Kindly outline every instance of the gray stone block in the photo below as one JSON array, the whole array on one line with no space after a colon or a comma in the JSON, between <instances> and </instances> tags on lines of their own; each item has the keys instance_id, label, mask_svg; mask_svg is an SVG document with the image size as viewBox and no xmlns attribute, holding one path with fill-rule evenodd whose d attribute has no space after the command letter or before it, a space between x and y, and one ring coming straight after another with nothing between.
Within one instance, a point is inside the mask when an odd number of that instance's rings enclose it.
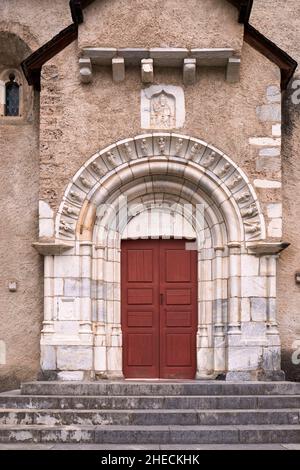
<instances>
[{"instance_id":1,"label":"gray stone block","mask_svg":"<svg viewBox=\"0 0 300 470\"><path fill-rule=\"evenodd\" d=\"M280 370L281 362L281 348L279 347L269 347L263 349L263 365L264 369L271 371L276 371Z\"/></svg>"},{"instance_id":2,"label":"gray stone block","mask_svg":"<svg viewBox=\"0 0 300 470\"><path fill-rule=\"evenodd\" d=\"M133 443L138 444L146 442L150 444L165 443L170 443L170 434L168 426L140 426L142 427L136 426L125 427L117 426L110 426L109 428L105 427L97 427L95 431L95 443L109 443L113 444L118 443Z\"/></svg>"},{"instance_id":3,"label":"gray stone block","mask_svg":"<svg viewBox=\"0 0 300 470\"><path fill-rule=\"evenodd\" d=\"M41 350L41 366L43 370L56 370L56 351L54 346L42 345Z\"/></svg>"},{"instance_id":4,"label":"gray stone block","mask_svg":"<svg viewBox=\"0 0 300 470\"><path fill-rule=\"evenodd\" d=\"M290 408L299 408L300 406L300 396L298 395L296 396L261 396L257 397L257 408L264 409L269 409Z\"/></svg>"},{"instance_id":5,"label":"gray stone block","mask_svg":"<svg viewBox=\"0 0 300 470\"><path fill-rule=\"evenodd\" d=\"M276 147L272 148L265 148L260 150L259 153L260 156L271 157L280 157L281 153L281 152L280 148Z\"/></svg>"},{"instance_id":6,"label":"gray stone block","mask_svg":"<svg viewBox=\"0 0 300 470\"><path fill-rule=\"evenodd\" d=\"M40 431L40 442L45 443L43 442L74 443L90 443L94 442L95 432L94 427L74 427L74 429L67 428L63 427L59 427L55 429L51 428L47 428L43 427Z\"/></svg>"},{"instance_id":7,"label":"gray stone block","mask_svg":"<svg viewBox=\"0 0 300 470\"><path fill-rule=\"evenodd\" d=\"M267 87L267 98L269 102L274 102L281 103L281 91L277 86L271 85Z\"/></svg>"},{"instance_id":8,"label":"gray stone block","mask_svg":"<svg viewBox=\"0 0 300 470\"><path fill-rule=\"evenodd\" d=\"M265 311L264 316L262 315L261 314L262 320L258 319L260 317L257 313L257 320L255 322L253 317L251 322L246 322L242 323L241 328L242 334L244 339L251 338L251 339L255 339L263 341L265 341L266 329L266 325L264 321L266 316L266 312ZM258 303L253 302L253 306L257 307L258 311L261 312L261 310L263 303L257 302ZM256 299L251 299L251 301L253 300L254 301ZM245 354L247 354L247 351L245 351ZM251 311L251 316L252 314L252 309Z\"/></svg>"},{"instance_id":9,"label":"gray stone block","mask_svg":"<svg viewBox=\"0 0 300 470\"><path fill-rule=\"evenodd\" d=\"M256 110L259 120L266 122L270 121L273 122L280 122L281 120L281 104L266 104L268 105L264 105L257 107L257 110Z\"/></svg>"},{"instance_id":10,"label":"gray stone block","mask_svg":"<svg viewBox=\"0 0 300 470\"><path fill-rule=\"evenodd\" d=\"M281 158L279 157L258 157L256 161L256 168L259 172L263 171L277 173L281 171Z\"/></svg>"},{"instance_id":11,"label":"gray stone block","mask_svg":"<svg viewBox=\"0 0 300 470\"><path fill-rule=\"evenodd\" d=\"M212 426L213 427L205 426L195 426L193 427L189 426L183 427L172 426L170 429L170 443L177 443L182 444L186 443L193 444L230 443L235 443L239 442L239 437L238 430L230 427L225 428Z\"/></svg>"}]
</instances>

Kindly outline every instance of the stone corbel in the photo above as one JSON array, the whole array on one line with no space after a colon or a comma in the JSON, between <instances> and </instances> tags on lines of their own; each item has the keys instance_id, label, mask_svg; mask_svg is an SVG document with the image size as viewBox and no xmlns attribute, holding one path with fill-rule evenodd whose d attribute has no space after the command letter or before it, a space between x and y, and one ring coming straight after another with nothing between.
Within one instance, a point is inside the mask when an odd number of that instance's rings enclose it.
<instances>
[{"instance_id":1,"label":"stone corbel","mask_svg":"<svg viewBox=\"0 0 300 470\"><path fill-rule=\"evenodd\" d=\"M65 242L58 240L54 240L56 241L40 242L36 242L31 245L38 251L38 253L44 256L59 255L66 251L71 249L74 248L74 243L70 242Z\"/></svg>"},{"instance_id":2,"label":"stone corbel","mask_svg":"<svg viewBox=\"0 0 300 470\"><path fill-rule=\"evenodd\" d=\"M183 79L184 85L192 85L195 83L196 79L196 59L194 58L186 58L188 59L184 59L183 74Z\"/></svg>"},{"instance_id":3,"label":"stone corbel","mask_svg":"<svg viewBox=\"0 0 300 470\"><path fill-rule=\"evenodd\" d=\"M247 249L250 254L255 254L260 256L263 255L275 255L279 254L284 250L290 246L290 243L282 242L270 242L260 241L257 241L253 242L248 242L246 245Z\"/></svg>"},{"instance_id":4,"label":"stone corbel","mask_svg":"<svg viewBox=\"0 0 300 470\"><path fill-rule=\"evenodd\" d=\"M230 57L228 60L227 66L226 77L227 82L231 83L235 83L239 82L240 77L240 73L241 59L238 57Z\"/></svg>"},{"instance_id":5,"label":"stone corbel","mask_svg":"<svg viewBox=\"0 0 300 470\"><path fill-rule=\"evenodd\" d=\"M90 83L92 80L92 66L91 59L89 58L80 58L79 60L80 72L80 76L82 83Z\"/></svg>"},{"instance_id":6,"label":"stone corbel","mask_svg":"<svg viewBox=\"0 0 300 470\"><path fill-rule=\"evenodd\" d=\"M112 59L112 65L113 81L116 82L120 82L124 80L125 78L125 62L123 57L117 57Z\"/></svg>"}]
</instances>

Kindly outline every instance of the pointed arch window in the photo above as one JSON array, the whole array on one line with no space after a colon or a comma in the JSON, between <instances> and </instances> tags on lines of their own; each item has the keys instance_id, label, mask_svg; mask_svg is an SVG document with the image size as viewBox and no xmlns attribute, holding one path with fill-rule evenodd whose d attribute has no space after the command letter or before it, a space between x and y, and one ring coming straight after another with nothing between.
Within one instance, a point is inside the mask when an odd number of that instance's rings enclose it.
<instances>
[{"instance_id":1,"label":"pointed arch window","mask_svg":"<svg viewBox=\"0 0 300 470\"><path fill-rule=\"evenodd\" d=\"M20 85L17 83L16 78L14 73L10 73L9 76L9 80L5 85L5 115L8 116L19 116L20 112Z\"/></svg>"}]
</instances>

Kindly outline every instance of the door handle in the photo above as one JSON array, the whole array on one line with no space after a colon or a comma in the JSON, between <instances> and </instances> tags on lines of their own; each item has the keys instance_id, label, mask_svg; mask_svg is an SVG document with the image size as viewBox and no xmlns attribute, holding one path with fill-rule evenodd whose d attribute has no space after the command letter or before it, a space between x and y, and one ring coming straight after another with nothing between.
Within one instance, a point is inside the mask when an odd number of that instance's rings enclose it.
<instances>
[{"instance_id":1,"label":"door handle","mask_svg":"<svg viewBox=\"0 0 300 470\"><path fill-rule=\"evenodd\" d=\"M164 296L162 292L160 295L160 304L163 305L164 300Z\"/></svg>"}]
</instances>

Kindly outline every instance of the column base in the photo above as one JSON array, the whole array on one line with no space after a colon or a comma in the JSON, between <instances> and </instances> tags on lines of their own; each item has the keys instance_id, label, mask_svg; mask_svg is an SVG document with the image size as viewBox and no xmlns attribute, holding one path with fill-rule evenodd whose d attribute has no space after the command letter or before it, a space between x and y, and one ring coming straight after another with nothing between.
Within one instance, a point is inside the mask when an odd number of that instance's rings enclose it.
<instances>
[{"instance_id":1,"label":"column base","mask_svg":"<svg viewBox=\"0 0 300 470\"><path fill-rule=\"evenodd\" d=\"M253 370L251 371L233 371L227 372L226 377L226 381L230 382L257 381L267 382L278 381L285 381L285 375L284 371L280 370L276 371L268 370Z\"/></svg>"},{"instance_id":2,"label":"column base","mask_svg":"<svg viewBox=\"0 0 300 470\"><path fill-rule=\"evenodd\" d=\"M106 373L106 378L109 380L124 380L124 376L122 372L120 371L110 371Z\"/></svg>"},{"instance_id":3,"label":"column base","mask_svg":"<svg viewBox=\"0 0 300 470\"><path fill-rule=\"evenodd\" d=\"M37 376L37 381L90 381L94 379L92 371L81 370L71 371L49 370L40 370Z\"/></svg>"}]
</instances>

